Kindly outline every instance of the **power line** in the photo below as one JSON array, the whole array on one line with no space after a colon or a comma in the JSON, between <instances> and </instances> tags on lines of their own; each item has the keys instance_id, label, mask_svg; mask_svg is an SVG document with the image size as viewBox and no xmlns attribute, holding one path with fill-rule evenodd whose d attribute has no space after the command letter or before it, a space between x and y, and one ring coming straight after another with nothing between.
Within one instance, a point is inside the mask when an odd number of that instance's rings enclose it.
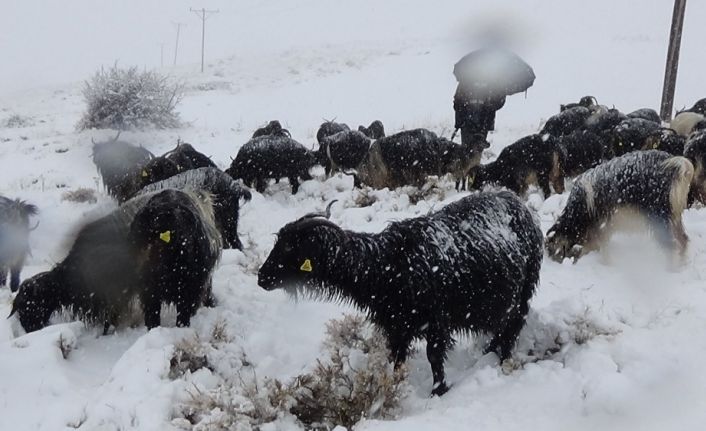
<instances>
[{"instance_id":1,"label":"power line","mask_svg":"<svg viewBox=\"0 0 706 431\"><path fill-rule=\"evenodd\" d=\"M202 35L201 58L201 72L205 71L204 70L204 59L205 37L205 23L208 16L207 14L211 14L218 13L220 10L207 10L204 8L200 9L196 9L190 8L190 11L195 13L201 19L202 23Z\"/></svg>"}]
</instances>

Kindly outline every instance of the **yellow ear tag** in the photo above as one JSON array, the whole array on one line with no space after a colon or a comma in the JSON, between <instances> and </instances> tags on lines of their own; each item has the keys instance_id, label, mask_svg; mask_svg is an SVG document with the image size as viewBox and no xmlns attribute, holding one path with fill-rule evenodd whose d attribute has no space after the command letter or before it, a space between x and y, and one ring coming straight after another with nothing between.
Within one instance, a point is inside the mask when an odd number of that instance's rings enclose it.
<instances>
[{"instance_id":1,"label":"yellow ear tag","mask_svg":"<svg viewBox=\"0 0 706 431\"><path fill-rule=\"evenodd\" d=\"M148 176L148 174L146 170L142 170L142 173L141 174L143 178Z\"/></svg>"},{"instance_id":2,"label":"yellow ear tag","mask_svg":"<svg viewBox=\"0 0 706 431\"><path fill-rule=\"evenodd\" d=\"M306 272L310 272L313 270L311 262L309 259L305 259L303 263L300 268L300 270Z\"/></svg>"},{"instance_id":3,"label":"yellow ear tag","mask_svg":"<svg viewBox=\"0 0 706 431\"><path fill-rule=\"evenodd\" d=\"M163 242L168 243L171 241L171 231L168 230L159 234L159 237Z\"/></svg>"}]
</instances>

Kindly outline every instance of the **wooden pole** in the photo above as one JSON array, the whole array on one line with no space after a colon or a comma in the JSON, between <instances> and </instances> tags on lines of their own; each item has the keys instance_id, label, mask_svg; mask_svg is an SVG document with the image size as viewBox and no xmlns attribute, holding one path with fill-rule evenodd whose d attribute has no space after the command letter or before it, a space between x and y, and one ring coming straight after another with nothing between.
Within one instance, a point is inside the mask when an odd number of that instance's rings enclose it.
<instances>
[{"instance_id":1,"label":"wooden pole","mask_svg":"<svg viewBox=\"0 0 706 431\"><path fill-rule=\"evenodd\" d=\"M179 41L180 29L182 25L186 25L183 23L172 23L177 26L175 27L177 28L175 45L174 56L173 65L176 66L177 62L177 57Z\"/></svg>"},{"instance_id":2,"label":"wooden pole","mask_svg":"<svg viewBox=\"0 0 706 431\"><path fill-rule=\"evenodd\" d=\"M197 9L190 8L190 11L195 13L201 19L202 23L202 32L201 67L201 72L205 71L204 70L204 63L205 41L205 23L207 18L208 18L207 14L219 13L219 10L207 10L203 8L199 10Z\"/></svg>"},{"instance_id":3,"label":"wooden pole","mask_svg":"<svg viewBox=\"0 0 706 431\"><path fill-rule=\"evenodd\" d=\"M675 0L674 5L667 58L661 104L660 115L663 121L667 121L671 120L673 107L680 48L683 24L685 13L686 0Z\"/></svg>"}]
</instances>

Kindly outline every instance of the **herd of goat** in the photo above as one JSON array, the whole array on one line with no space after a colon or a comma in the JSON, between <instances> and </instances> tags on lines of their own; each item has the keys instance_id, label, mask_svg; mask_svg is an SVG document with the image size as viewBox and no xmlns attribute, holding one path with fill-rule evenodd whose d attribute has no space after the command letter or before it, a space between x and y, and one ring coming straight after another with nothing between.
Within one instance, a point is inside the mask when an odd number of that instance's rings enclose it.
<instances>
[{"instance_id":1,"label":"herd of goat","mask_svg":"<svg viewBox=\"0 0 706 431\"><path fill-rule=\"evenodd\" d=\"M238 237L239 207L252 198L248 186L262 193L272 179L288 178L293 194L315 165L323 166L327 176L339 171L352 176L355 187L390 188L422 185L429 176L452 176L458 189L498 186L508 190L475 192L429 215L392 223L378 234L348 232L329 220L331 204L324 212L307 215L282 227L272 251L258 272L258 284L266 290L284 288L327 299L346 298L364 310L386 336L396 366L405 362L412 340L425 338L434 381L433 395L447 391L443 365L455 331L492 333L486 352L496 352L502 360L510 357L536 288L544 253L554 260L577 258L597 248L610 232L612 217L622 209L636 212L647 218L660 245L682 256L689 240L682 223L682 211L696 201L706 201L706 98L680 113L666 126L652 109L641 109L626 115L585 96L577 103L565 105L539 131L504 148L493 162L481 164L481 154L489 145L482 137L459 145L422 128L386 135L380 120L354 131L342 123L324 122L316 135L319 147L315 152L298 143L276 120L257 130L224 172L187 142L158 157L141 147L116 139L94 144L92 156L109 194L121 204L116 210L81 227L67 256L52 268L20 283L20 270L29 251L30 218L38 213L36 205L0 197L0 283L11 273L10 289L17 292L11 309L27 332L48 326L52 314L62 309L88 322L104 325L104 332L121 323L137 307L141 308L147 328L159 326L161 303L176 304L178 326L188 326L199 305L212 306L211 277L223 249L244 247ZM564 192L565 178L575 178L566 206L544 239L536 219L520 198L533 184L546 195Z\"/></svg>"}]
</instances>

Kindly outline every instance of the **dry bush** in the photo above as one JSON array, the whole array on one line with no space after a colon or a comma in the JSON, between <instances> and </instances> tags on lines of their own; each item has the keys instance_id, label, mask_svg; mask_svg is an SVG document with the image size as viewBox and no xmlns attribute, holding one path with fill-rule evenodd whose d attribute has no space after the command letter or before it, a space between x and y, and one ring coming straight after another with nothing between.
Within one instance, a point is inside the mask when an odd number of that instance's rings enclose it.
<instances>
[{"instance_id":1,"label":"dry bush","mask_svg":"<svg viewBox=\"0 0 706 431\"><path fill-rule=\"evenodd\" d=\"M63 193L61 199L62 201L66 201L78 203L88 203L92 204L97 203L97 198L95 189L85 188L79 188L79 189L68 191Z\"/></svg>"},{"instance_id":2,"label":"dry bush","mask_svg":"<svg viewBox=\"0 0 706 431\"><path fill-rule=\"evenodd\" d=\"M338 425L351 427L364 418L385 419L395 418L399 412L401 401L408 392L406 367L395 370L390 362L385 338L368 322L359 316L346 316L339 320L332 320L327 326L327 337L324 343L326 357L318 361L312 371L298 376L290 382L284 383L275 379L258 380L254 372L240 372L235 378L223 375L224 383L213 390L203 391L194 387L189 393L189 401L180 407L177 417L172 423L177 426L197 430L258 429L263 425L291 415L295 416L306 429L329 430ZM247 382L242 374L252 375ZM248 365L247 359L243 358L241 362Z\"/></svg>"},{"instance_id":3,"label":"dry bush","mask_svg":"<svg viewBox=\"0 0 706 431\"><path fill-rule=\"evenodd\" d=\"M124 129L149 127L166 128L180 127L181 122L175 108L181 99L184 85L169 83L167 78L153 71L139 72L136 67L121 69L115 65L107 70L101 68L84 86L83 95L87 105L86 111L76 127L80 130L98 128Z\"/></svg>"},{"instance_id":4,"label":"dry bush","mask_svg":"<svg viewBox=\"0 0 706 431\"><path fill-rule=\"evenodd\" d=\"M19 128L30 127L34 125L34 121L29 117L22 116L18 114L14 114L4 120L0 121L0 127L5 128Z\"/></svg>"}]
</instances>

